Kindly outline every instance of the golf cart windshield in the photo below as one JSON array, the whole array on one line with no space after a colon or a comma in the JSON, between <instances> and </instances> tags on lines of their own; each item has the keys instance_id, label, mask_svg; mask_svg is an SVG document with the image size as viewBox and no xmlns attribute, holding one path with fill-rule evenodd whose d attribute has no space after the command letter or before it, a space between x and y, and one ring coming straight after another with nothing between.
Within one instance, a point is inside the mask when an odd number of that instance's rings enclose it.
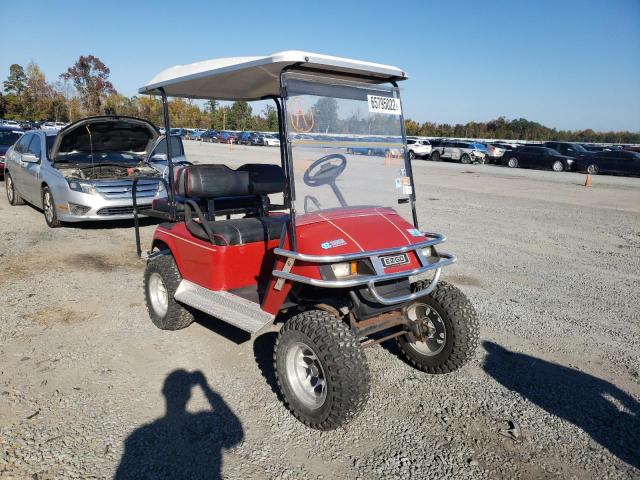
<instances>
[{"instance_id":1,"label":"golf cart windshield","mask_svg":"<svg viewBox=\"0 0 640 480\"><path fill-rule=\"evenodd\" d=\"M393 208L407 220L412 219L409 198L413 192L405 162L405 144L403 136L403 119L398 89L390 86L368 84L291 72L283 74L287 131L293 168L293 177L297 223L303 223L317 217L318 212L337 211L354 212L363 207Z\"/></svg>"}]
</instances>

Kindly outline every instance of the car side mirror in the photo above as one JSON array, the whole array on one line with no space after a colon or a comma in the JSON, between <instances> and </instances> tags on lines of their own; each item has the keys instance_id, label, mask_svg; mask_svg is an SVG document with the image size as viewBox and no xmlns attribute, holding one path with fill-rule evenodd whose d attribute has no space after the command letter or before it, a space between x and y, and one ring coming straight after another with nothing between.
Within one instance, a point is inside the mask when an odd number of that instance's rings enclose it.
<instances>
[{"instance_id":1,"label":"car side mirror","mask_svg":"<svg viewBox=\"0 0 640 480\"><path fill-rule=\"evenodd\" d=\"M164 162L168 161L168 158L166 154L161 153L157 153L153 155L152 154L151 161L160 162Z\"/></svg>"},{"instance_id":2,"label":"car side mirror","mask_svg":"<svg viewBox=\"0 0 640 480\"><path fill-rule=\"evenodd\" d=\"M27 153L23 154L22 155L22 161L29 163L38 163L40 159L36 155Z\"/></svg>"}]
</instances>

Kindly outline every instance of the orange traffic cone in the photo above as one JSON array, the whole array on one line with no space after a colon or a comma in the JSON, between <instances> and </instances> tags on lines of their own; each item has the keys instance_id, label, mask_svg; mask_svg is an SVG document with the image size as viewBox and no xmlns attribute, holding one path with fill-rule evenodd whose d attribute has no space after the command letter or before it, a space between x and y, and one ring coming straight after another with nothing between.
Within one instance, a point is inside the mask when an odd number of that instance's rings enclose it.
<instances>
[{"instance_id":1,"label":"orange traffic cone","mask_svg":"<svg viewBox=\"0 0 640 480\"><path fill-rule=\"evenodd\" d=\"M587 187L591 187L592 185L592 183L591 174L587 174L586 179L584 186Z\"/></svg>"}]
</instances>

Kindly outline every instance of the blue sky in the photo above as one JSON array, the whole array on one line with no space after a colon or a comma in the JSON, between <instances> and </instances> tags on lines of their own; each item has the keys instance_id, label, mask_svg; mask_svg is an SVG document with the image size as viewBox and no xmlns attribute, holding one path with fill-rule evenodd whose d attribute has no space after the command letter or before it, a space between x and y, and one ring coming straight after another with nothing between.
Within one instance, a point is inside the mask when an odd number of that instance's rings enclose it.
<instances>
[{"instance_id":1,"label":"blue sky","mask_svg":"<svg viewBox=\"0 0 640 480\"><path fill-rule=\"evenodd\" d=\"M111 69L111 80L120 92L130 96L159 71L169 66L224 56L260 55L288 49L305 50L395 65L407 70L411 78L402 85L406 116L421 121L451 122L484 121L503 115L509 118L523 117L555 128L640 131L640 0L400 1L341 2L309 0L302 2L135 1L112 0L105 2L59 0L51 1L23 0L3 3L0 33L0 80L6 78L10 63L26 64L34 59L52 81L82 54L98 55Z\"/></svg>"}]
</instances>

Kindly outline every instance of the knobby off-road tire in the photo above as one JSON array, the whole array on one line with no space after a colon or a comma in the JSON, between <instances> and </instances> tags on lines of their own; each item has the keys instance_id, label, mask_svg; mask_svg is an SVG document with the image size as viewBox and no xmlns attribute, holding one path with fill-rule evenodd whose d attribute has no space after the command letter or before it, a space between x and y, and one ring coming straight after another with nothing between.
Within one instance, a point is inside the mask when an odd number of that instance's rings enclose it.
<instances>
[{"instance_id":1,"label":"knobby off-road tire","mask_svg":"<svg viewBox=\"0 0 640 480\"><path fill-rule=\"evenodd\" d=\"M354 335L348 327L338 319L325 311L317 310L309 310L290 318L282 328L275 345L274 360L277 382L287 408L303 423L309 427L320 430L331 430L343 425L357 416L368 400L370 387L370 375L366 357ZM307 386L303 380L310 374ZM317 380L324 380L324 385Z\"/></svg>"},{"instance_id":2,"label":"knobby off-road tire","mask_svg":"<svg viewBox=\"0 0 640 480\"><path fill-rule=\"evenodd\" d=\"M477 314L473 306L464 294L454 286L446 282L440 282L433 292L427 296L421 298L416 301L426 305L437 313L436 320L444 329L445 337L441 350L434 354L424 354L424 346L421 350L405 336L397 337L396 341L403 355L409 364L422 371L433 374L444 374L457 370L473 357L478 344L479 330ZM420 290L426 286L424 282L417 282L414 286L414 290Z\"/></svg>"},{"instance_id":3,"label":"knobby off-road tire","mask_svg":"<svg viewBox=\"0 0 640 480\"><path fill-rule=\"evenodd\" d=\"M163 330L177 330L185 328L191 324L194 320L193 314L184 306L175 300L174 295L182 279L172 255L168 254L163 254L154 257L149 260L146 267L144 278L145 301L149 314L154 325Z\"/></svg>"},{"instance_id":4,"label":"knobby off-road tire","mask_svg":"<svg viewBox=\"0 0 640 480\"><path fill-rule=\"evenodd\" d=\"M20 196L15 188L15 185L11 176L7 170L5 176L5 186L7 197L9 204L13 206L24 205L25 203L24 199Z\"/></svg>"}]
</instances>

